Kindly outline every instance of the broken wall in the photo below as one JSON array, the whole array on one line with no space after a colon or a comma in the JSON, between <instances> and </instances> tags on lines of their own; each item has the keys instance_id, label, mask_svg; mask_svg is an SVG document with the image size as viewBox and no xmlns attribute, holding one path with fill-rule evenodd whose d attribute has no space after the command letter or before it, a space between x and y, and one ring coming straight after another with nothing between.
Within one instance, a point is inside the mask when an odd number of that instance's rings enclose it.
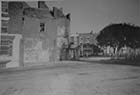
<instances>
[{"instance_id":1,"label":"broken wall","mask_svg":"<svg viewBox=\"0 0 140 95\"><path fill-rule=\"evenodd\" d=\"M41 62L49 62L54 60L54 61L58 59L53 58L56 56L52 53L55 52L56 37L57 33L57 29L56 22L54 20L45 18L44 19L40 19L28 17L23 17L25 18L23 28L24 44L24 60L26 65L26 62L35 62L33 63L38 62L38 63ZM45 30L44 32L40 32L40 24L41 22L45 23Z\"/></svg>"}]
</instances>

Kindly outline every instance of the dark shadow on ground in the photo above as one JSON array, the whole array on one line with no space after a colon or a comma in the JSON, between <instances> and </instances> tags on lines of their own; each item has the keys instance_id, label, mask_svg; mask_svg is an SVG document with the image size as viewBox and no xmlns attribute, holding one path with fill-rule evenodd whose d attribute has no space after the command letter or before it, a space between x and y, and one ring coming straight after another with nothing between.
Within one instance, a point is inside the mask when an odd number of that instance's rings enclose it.
<instances>
[{"instance_id":1,"label":"dark shadow on ground","mask_svg":"<svg viewBox=\"0 0 140 95\"><path fill-rule=\"evenodd\" d=\"M139 59L131 60L122 59L118 59L110 58L112 59L104 60L80 60L78 61L86 62L94 64L108 64L121 65L127 65L136 66L140 66L140 57Z\"/></svg>"}]
</instances>

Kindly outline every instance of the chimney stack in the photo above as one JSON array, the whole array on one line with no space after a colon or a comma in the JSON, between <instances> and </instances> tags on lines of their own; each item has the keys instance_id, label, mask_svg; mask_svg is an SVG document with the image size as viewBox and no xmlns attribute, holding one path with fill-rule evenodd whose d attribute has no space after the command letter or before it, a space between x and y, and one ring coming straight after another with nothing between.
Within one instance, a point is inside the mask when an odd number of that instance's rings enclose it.
<instances>
[{"instance_id":1,"label":"chimney stack","mask_svg":"<svg viewBox=\"0 0 140 95\"><path fill-rule=\"evenodd\" d=\"M38 1L38 8L42 8L47 9L45 8L49 9L47 5L46 6L45 1Z\"/></svg>"}]
</instances>

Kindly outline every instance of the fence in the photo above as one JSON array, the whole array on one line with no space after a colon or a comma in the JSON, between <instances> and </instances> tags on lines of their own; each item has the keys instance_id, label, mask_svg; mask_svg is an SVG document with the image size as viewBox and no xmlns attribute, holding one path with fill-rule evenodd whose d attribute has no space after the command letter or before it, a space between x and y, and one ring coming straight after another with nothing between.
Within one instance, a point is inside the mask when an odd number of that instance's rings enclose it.
<instances>
[{"instance_id":1,"label":"fence","mask_svg":"<svg viewBox=\"0 0 140 95\"><path fill-rule=\"evenodd\" d=\"M21 50L21 44L22 36L18 34L1 34L0 37L1 38L0 41L0 68L4 68L15 67L21 66L20 65L22 61Z\"/></svg>"}]
</instances>

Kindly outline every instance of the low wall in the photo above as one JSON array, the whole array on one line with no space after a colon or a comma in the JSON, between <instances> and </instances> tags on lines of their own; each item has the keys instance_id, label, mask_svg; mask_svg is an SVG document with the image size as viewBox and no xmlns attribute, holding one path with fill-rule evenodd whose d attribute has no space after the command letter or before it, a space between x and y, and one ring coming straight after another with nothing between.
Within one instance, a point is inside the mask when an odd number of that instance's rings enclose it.
<instances>
[{"instance_id":1,"label":"low wall","mask_svg":"<svg viewBox=\"0 0 140 95\"><path fill-rule=\"evenodd\" d=\"M22 45L21 47L22 36L18 34L1 34L1 38L0 49L1 53L0 58L1 60L0 61L5 63L4 67L5 66L7 68L14 67L18 67L22 65L23 63L23 59L22 54L23 54L21 49Z\"/></svg>"}]
</instances>

